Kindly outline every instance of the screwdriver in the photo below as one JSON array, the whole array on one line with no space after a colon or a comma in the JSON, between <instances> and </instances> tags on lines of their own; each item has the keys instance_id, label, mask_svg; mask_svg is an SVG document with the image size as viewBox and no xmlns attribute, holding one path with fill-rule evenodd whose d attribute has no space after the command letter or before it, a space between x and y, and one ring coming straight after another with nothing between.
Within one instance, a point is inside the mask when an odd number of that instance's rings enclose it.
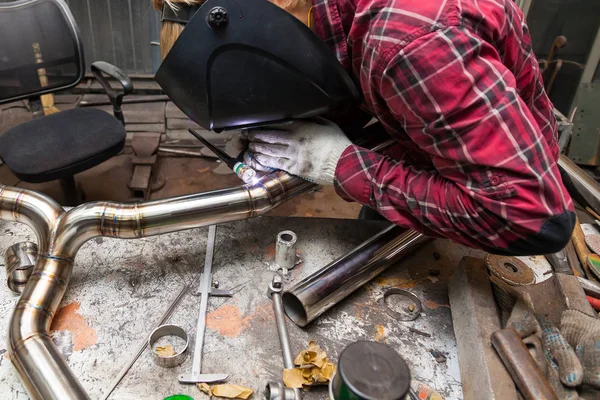
<instances>
[{"instance_id":1,"label":"screwdriver","mask_svg":"<svg viewBox=\"0 0 600 400\"><path fill-rule=\"evenodd\" d=\"M199 134L199 133L192 129L188 129L189 133L191 134L208 148L222 161L245 183L252 183L256 177L256 171L238 160L237 158L229 156L226 152L215 146Z\"/></svg>"}]
</instances>

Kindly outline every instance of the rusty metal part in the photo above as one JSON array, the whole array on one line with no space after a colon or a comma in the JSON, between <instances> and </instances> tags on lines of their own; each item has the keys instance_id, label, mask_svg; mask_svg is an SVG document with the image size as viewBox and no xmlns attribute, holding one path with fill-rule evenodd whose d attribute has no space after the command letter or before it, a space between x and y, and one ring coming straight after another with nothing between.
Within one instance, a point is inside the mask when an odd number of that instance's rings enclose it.
<instances>
[{"instance_id":1,"label":"rusty metal part","mask_svg":"<svg viewBox=\"0 0 600 400\"><path fill-rule=\"evenodd\" d=\"M515 387L502 362L491 346L490 338L493 333L501 329L501 322L490 284L484 260L479 258L469 257L464 257L460 262L453 276L448 285L448 294L451 307L454 332L457 342L458 360L460 368L464 400L518 400L518 394Z\"/></svg>"},{"instance_id":2,"label":"rusty metal part","mask_svg":"<svg viewBox=\"0 0 600 400\"><path fill-rule=\"evenodd\" d=\"M535 283L535 275L532 269L515 257L489 254L484 258L489 272L493 275L512 285L518 286L523 285L530 285Z\"/></svg>"},{"instance_id":3,"label":"rusty metal part","mask_svg":"<svg viewBox=\"0 0 600 400\"><path fill-rule=\"evenodd\" d=\"M296 251L297 235L293 231L287 230L279 233L276 239L276 252L275 259L277 266L281 268L286 273L296 265Z\"/></svg>"},{"instance_id":4,"label":"rusty metal part","mask_svg":"<svg viewBox=\"0 0 600 400\"><path fill-rule=\"evenodd\" d=\"M21 242L13 245L8 248L5 254L5 261L7 285L11 291L18 294L22 293L27 282L31 275L38 256L38 249L36 244L31 242Z\"/></svg>"},{"instance_id":5,"label":"rusty metal part","mask_svg":"<svg viewBox=\"0 0 600 400\"><path fill-rule=\"evenodd\" d=\"M94 237L105 236L116 238L132 239L231 221L241 220L262 215L295 196L316 189L316 185L281 171L277 171L264 176L254 184L142 203L127 203L99 202L83 204L66 212L51 198L28 190L0 185L0 219L24 223L32 228L36 234L39 254L34 270L12 314L7 336L10 359L32 398L50 400L88 399L88 395L60 354L50 336L48 330L69 283L76 253L83 244Z\"/></svg>"},{"instance_id":6,"label":"rusty metal part","mask_svg":"<svg viewBox=\"0 0 600 400\"><path fill-rule=\"evenodd\" d=\"M380 300L381 304L387 313L387 314L396 319L400 321L413 321L419 317L422 309L422 305L420 300L417 296L410 292L402 289L393 288L385 291L383 296ZM402 313L392 310L387 302L388 297L393 295L397 295L405 297L413 301L415 305L415 309L408 312Z\"/></svg>"},{"instance_id":7,"label":"rusty metal part","mask_svg":"<svg viewBox=\"0 0 600 400\"><path fill-rule=\"evenodd\" d=\"M492 334L491 341L493 345L524 399L527 400L558 400L552 388L546 379L544 375L530 354L522 340L514 329L503 329Z\"/></svg>"},{"instance_id":8,"label":"rusty metal part","mask_svg":"<svg viewBox=\"0 0 600 400\"><path fill-rule=\"evenodd\" d=\"M407 231L400 227L393 225L364 242L356 248L301 281L288 291L283 293L283 301L286 314L297 325L303 327L334 306L340 301L368 282L376 276L418 248L430 239L414 230Z\"/></svg>"}]
</instances>

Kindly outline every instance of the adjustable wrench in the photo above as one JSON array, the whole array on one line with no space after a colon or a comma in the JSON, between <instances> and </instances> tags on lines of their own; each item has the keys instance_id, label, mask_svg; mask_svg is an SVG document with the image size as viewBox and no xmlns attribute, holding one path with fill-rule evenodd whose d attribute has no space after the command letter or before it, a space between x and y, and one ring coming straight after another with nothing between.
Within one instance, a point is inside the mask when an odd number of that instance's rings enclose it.
<instances>
[{"instance_id":1,"label":"adjustable wrench","mask_svg":"<svg viewBox=\"0 0 600 400\"><path fill-rule=\"evenodd\" d=\"M281 294L283 289L282 280L279 275L275 275L269 287L267 294L273 300L273 308L276 320L277 329L282 350L285 369L293 369L294 365L289 338L285 321L285 316L282 298ZM268 382L266 389L266 397L271 400L301 400L302 397L300 389L294 389L285 387L281 382Z\"/></svg>"}]
</instances>

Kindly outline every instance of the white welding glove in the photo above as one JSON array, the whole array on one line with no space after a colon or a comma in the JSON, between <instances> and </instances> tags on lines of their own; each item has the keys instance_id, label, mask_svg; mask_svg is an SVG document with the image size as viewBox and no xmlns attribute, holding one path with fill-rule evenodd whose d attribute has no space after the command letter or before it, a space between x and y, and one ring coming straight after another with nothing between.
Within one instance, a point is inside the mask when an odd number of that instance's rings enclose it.
<instances>
[{"instance_id":1,"label":"white welding glove","mask_svg":"<svg viewBox=\"0 0 600 400\"><path fill-rule=\"evenodd\" d=\"M255 169L264 171L270 168L283 170L321 185L333 185L337 163L342 154L351 142L337 125L323 118L317 118L308 120L297 120L287 124L254 129L247 132L249 150L244 154L244 160L247 165Z\"/></svg>"}]
</instances>

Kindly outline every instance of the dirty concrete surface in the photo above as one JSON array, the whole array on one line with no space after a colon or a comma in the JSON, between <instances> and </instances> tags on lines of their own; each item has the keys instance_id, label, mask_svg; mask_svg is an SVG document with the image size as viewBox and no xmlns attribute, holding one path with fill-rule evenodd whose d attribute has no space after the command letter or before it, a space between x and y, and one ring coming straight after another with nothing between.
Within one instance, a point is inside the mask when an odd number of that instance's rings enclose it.
<instances>
[{"instance_id":1,"label":"dirty concrete surface","mask_svg":"<svg viewBox=\"0 0 600 400\"><path fill-rule=\"evenodd\" d=\"M130 359L141 340L145 339L172 300L186 284L196 289L205 254L207 227L130 241L97 237L84 245L77 255L72 279L52 329L70 366L93 398L99 398L119 371ZM235 288L232 299L210 298L202 372L229 373L229 383L250 386L255 392L255 398L262 398L262 390L267 382L281 378L282 359L270 301L266 298L266 289L274 273L268 269L274 258L275 234L288 228L299 234L298 249L303 261L283 282L288 287L338 257L381 229L381 223L351 220L299 218L262 217L257 219L219 225L213 271L222 288ZM335 363L345 345L358 340L375 340L388 343L408 361L414 379L429 385L451 400L462 398L460 378L446 285L455 267L463 255L482 256L481 252L458 246L444 240L435 240L384 273L325 314L304 330L288 322L293 352L298 353L311 340L316 340ZM177 383L177 375L191 371L192 344L188 359L179 367L165 370L152 363L148 350L144 352L113 394L112 399L160 399L176 393L186 393L197 399L209 398L194 387ZM7 357L5 335L9 317L17 298L5 288L0 290L0 389L3 398L23 400L29 397ZM384 312L379 301L385 289L391 287L410 289L423 301L423 314L413 322L399 322ZM182 325L193 339L200 298L187 294L168 322ZM0 221L0 248L5 249L16 242L35 239L32 231L22 225ZM306 399L327 399L327 388L321 387L304 394ZM432 335L428 338L408 331L409 326ZM432 349L444 355L446 360L438 363L432 354ZM429 275L429 269L438 269L440 274L434 277Z\"/></svg>"}]
</instances>

